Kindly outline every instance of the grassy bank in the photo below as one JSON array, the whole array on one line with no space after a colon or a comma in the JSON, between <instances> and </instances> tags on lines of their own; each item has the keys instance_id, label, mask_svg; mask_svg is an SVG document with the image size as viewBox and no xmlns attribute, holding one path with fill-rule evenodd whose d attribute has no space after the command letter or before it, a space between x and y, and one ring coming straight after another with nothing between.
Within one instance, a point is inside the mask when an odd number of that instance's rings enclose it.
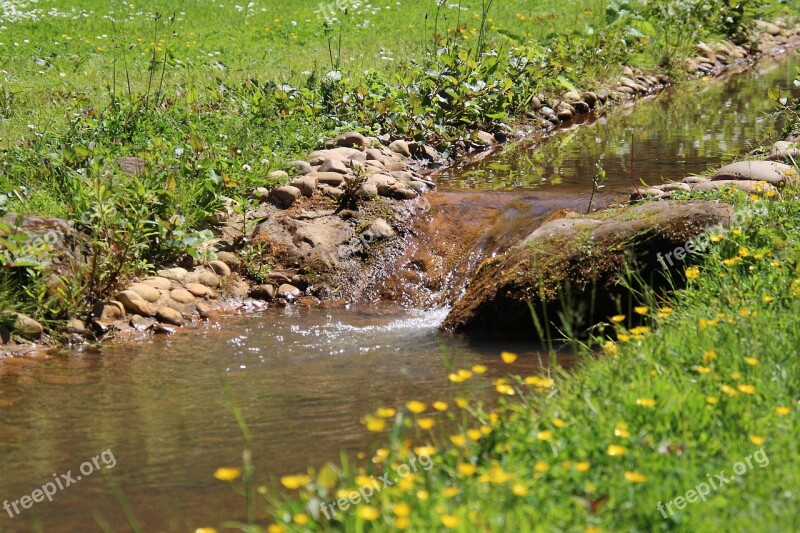
<instances>
[{"instance_id":1,"label":"grassy bank","mask_svg":"<svg viewBox=\"0 0 800 533\"><path fill-rule=\"evenodd\" d=\"M590 87L616 74L622 64L669 70L677 65L699 39L712 41L728 37L747 42L753 18L792 11L784 1L751 0L732 7L725 3L682 2L517 2L512 5L487 1L397 3L348 1L321 5L297 1L272 4L137 2L30 2L18 0L5 3L0 33L0 159L0 211L57 216L83 225L92 266L52 275L47 247L32 241L12 223L3 225L4 247L12 252L0 259L2 303L46 320L60 320L115 287L122 280L187 254L203 260L209 253L211 216L228 197L239 212L249 209L249 189L276 182L269 174L339 131L351 129L425 140L441 147L473 136L479 128L495 131L526 110L534 94ZM149 172L139 177L126 176L113 162L124 156L144 157Z\"/></svg>"}]
</instances>

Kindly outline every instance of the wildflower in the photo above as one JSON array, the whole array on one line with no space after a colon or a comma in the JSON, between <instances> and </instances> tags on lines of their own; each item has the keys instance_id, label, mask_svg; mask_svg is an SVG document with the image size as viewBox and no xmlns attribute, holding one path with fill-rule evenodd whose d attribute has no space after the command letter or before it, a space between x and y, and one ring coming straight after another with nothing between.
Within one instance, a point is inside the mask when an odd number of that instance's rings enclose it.
<instances>
[{"instance_id":1,"label":"wildflower","mask_svg":"<svg viewBox=\"0 0 800 533\"><path fill-rule=\"evenodd\" d=\"M754 394L756 391L756 387L752 385L744 384L738 384L737 389L741 392L750 395Z\"/></svg>"},{"instance_id":2,"label":"wildflower","mask_svg":"<svg viewBox=\"0 0 800 533\"><path fill-rule=\"evenodd\" d=\"M519 484L514 484L512 487L512 492L514 495L522 497L528 494L528 489L525 485Z\"/></svg>"},{"instance_id":3,"label":"wildflower","mask_svg":"<svg viewBox=\"0 0 800 533\"><path fill-rule=\"evenodd\" d=\"M634 307L634 311L638 314L641 315L645 315L649 312L649 307L645 306L636 306L638 307Z\"/></svg>"},{"instance_id":4,"label":"wildflower","mask_svg":"<svg viewBox=\"0 0 800 533\"><path fill-rule=\"evenodd\" d=\"M762 298L762 302L765 303L769 303L773 301L774 301L774 297L768 295L764 295Z\"/></svg>"},{"instance_id":5,"label":"wildflower","mask_svg":"<svg viewBox=\"0 0 800 533\"><path fill-rule=\"evenodd\" d=\"M428 430L432 428L435 424L435 419L431 417L425 417L417 420L417 424L420 428L424 430Z\"/></svg>"},{"instance_id":6,"label":"wildflower","mask_svg":"<svg viewBox=\"0 0 800 533\"><path fill-rule=\"evenodd\" d=\"M405 503L398 503L394 505L393 510L394 514L399 517L408 517L411 511L411 507Z\"/></svg>"},{"instance_id":7,"label":"wildflower","mask_svg":"<svg viewBox=\"0 0 800 533\"><path fill-rule=\"evenodd\" d=\"M446 514L441 516L441 520L443 525L447 528L453 528L457 527L462 523L462 519L453 515Z\"/></svg>"},{"instance_id":8,"label":"wildflower","mask_svg":"<svg viewBox=\"0 0 800 533\"><path fill-rule=\"evenodd\" d=\"M386 426L385 420L367 415L364 417L363 421L368 431L373 432L380 432L384 430Z\"/></svg>"},{"instance_id":9,"label":"wildflower","mask_svg":"<svg viewBox=\"0 0 800 533\"><path fill-rule=\"evenodd\" d=\"M643 483L648 478L639 472L635 471L628 471L624 473L624 477L628 482L633 483Z\"/></svg>"},{"instance_id":10,"label":"wildflower","mask_svg":"<svg viewBox=\"0 0 800 533\"><path fill-rule=\"evenodd\" d=\"M754 435L749 435L749 440L754 444L757 446L760 446L764 444L765 440L763 437Z\"/></svg>"},{"instance_id":11,"label":"wildflower","mask_svg":"<svg viewBox=\"0 0 800 533\"><path fill-rule=\"evenodd\" d=\"M622 446L614 444L610 444L607 449L607 454L610 456L620 456L626 454L626 449Z\"/></svg>"},{"instance_id":12,"label":"wildflower","mask_svg":"<svg viewBox=\"0 0 800 533\"><path fill-rule=\"evenodd\" d=\"M582 462L576 462L574 466L575 469L580 472L584 473L588 471L591 467L591 463L584 461L580 461Z\"/></svg>"},{"instance_id":13,"label":"wildflower","mask_svg":"<svg viewBox=\"0 0 800 533\"><path fill-rule=\"evenodd\" d=\"M451 498L457 495L459 491L458 487L448 487L443 490L443 496L446 498Z\"/></svg>"},{"instance_id":14,"label":"wildflower","mask_svg":"<svg viewBox=\"0 0 800 533\"><path fill-rule=\"evenodd\" d=\"M622 333L618 333L617 335L617 339L621 342L626 343L624 342L629 342L631 338L629 335Z\"/></svg>"},{"instance_id":15,"label":"wildflower","mask_svg":"<svg viewBox=\"0 0 800 533\"><path fill-rule=\"evenodd\" d=\"M393 408L379 408L376 410L376 414L378 417L385 418L390 418L396 415L396 410Z\"/></svg>"},{"instance_id":16,"label":"wildflower","mask_svg":"<svg viewBox=\"0 0 800 533\"><path fill-rule=\"evenodd\" d=\"M377 508L369 505L360 505L356 511L356 515L360 518L367 521L371 521L375 520L380 517L381 513Z\"/></svg>"},{"instance_id":17,"label":"wildflower","mask_svg":"<svg viewBox=\"0 0 800 533\"><path fill-rule=\"evenodd\" d=\"M455 404L460 408L465 408L467 407L469 403L467 399L460 397L455 397L454 400Z\"/></svg>"},{"instance_id":18,"label":"wildflower","mask_svg":"<svg viewBox=\"0 0 800 533\"><path fill-rule=\"evenodd\" d=\"M731 373L731 377L733 380L737 380L741 379L741 372L737 371L735 371Z\"/></svg>"},{"instance_id":19,"label":"wildflower","mask_svg":"<svg viewBox=\"0 0 800 533\"><path fill-rule=\"evenodd\" d=\"M716 326L719 322L719 319L705 320L707 319L700 319L698 322L700 330L704 330L710 327Z\"/></svg>"},{"instance_id":20,"label":"wildflower","mask_svg":"<svg viewBox=\"0 0 800 533\"><path fill-rule=\"evenodd\" d=\"M741 229L733 229L732 232L734 235L741 236L743 233Z\"/></svg>"},{"instance_id":21,"label":"wildflower","mask_svg":"<svg viewBox=\"0 0 800 533\"><path fill-rule=\"evenodd\" d=\"M619 323L625 320L626 317L627 316L619 314L621 315L616 315L612 317L611 316L611 321L617 323Z\"/></svg>"},{"instance_id":22,"label":"wildflower","mask_svg":"<svg viewBox=\"0 0 800 533\"><path fill-rule=\"evenodd\" d=\"M552 421L553 425L557 427L558 428L562 428L566 425L565 421L559 418L553 418Z\"/></svg>"},{"instance_id":23,"label":"wildflower","mask_svg":"<svg viewBox=\"0 0 800 533\"><path fill-rule=\"evenodd\" d=\"M449 437L450 441L456 446L460 447L464 445L466 441L465 437L461 435L453 435Z\"/></svg>"},{"instance_id":24,"label":"wildflower","mask_svg":"<svg viewBox=\"0 0 800 533\"><path fill-rule=\"evenodd\" d=\"M505 383L498 383L495 387L498 393L508 395L514 395L515 391L513 387Z\"/></svg>"},{"instance_id":25,"label":"wildflower","mask_svg":"<svg viewBox=\"0 0 800 533\"><path fill-rule=\"evenodd\" d=\"M377 463L381 463L382 462L387 458L389 454L389 450L385 448L378 448L373 459L373 462Z\"/></svg>"},{"instance_id":26,"label":"wildflower","mask_svg":"<svg viewBox=\"0 0 800 533\"><path fill-rule=\"evenodd\" d=\"M716 351L713 349L709 349L704 352L702 358L704 362L708 362L715 358L716 358Z\"/></svg>"},{"instance_id":27,"label":"wildflower","mask_svg":"<svg viewBox=\"0 0 800 533\"><path fill-rule=\"evenodd\" d=\"M493 431L491 426L485 425L481 425L479 429L479 430L483 435L487 435L491 433Z\"/></svg>"},{"instance_id":28,"label":"wildflower","mask_svg":"<svg viewBox=\"0 0 800 533\"><path fill-rule=\"evenodd\" d=\"M297 524L303 526L301 525L306 525L309 521L309 517L307 514L303 513L298 513L293 516L293 521Z\"/></svg>"},{"instance_id":29,"label":"wildflower","mask_svg":"<svg viewBox=\"0 0 800 533\"><path fill-rule=\"evenodd\" d=\"M711 405L716 405L718 402L718 398L713 396L707 396L706 398L706 402Z\"/></svg>"},{"instance_id":30,"label":"wildflower","mask_svg":"<svg viewBox=\"0 0 800 533\"><path fill-rule=\"evenodd\" d=\"M475 465L468 463L460 463L458 466L458 470L461 475L467 477L474 475L477 469Z\"/></svg>"},{"instance_id":31,"label":"wildflower","mask_svg":"<svg viewBox=\"0 0 800 533\"><path fill-rule=\"evenodd\" d=\"M705 374L710 372L713 370L709 367L703 366L698 365L693 368L700 374Z\"/></svg>"},{"instance_id":32,"label":"wildflower","mask_svg":"<svg viewBox=\"0 0 800 533\"><path fill-rule=\"evenodd\" d=\"M780 406L776 408L776 413L780 416L785 416L791 413L791 407Z\"/></svg>"},{"instance_id":33,"label":"wildflower","mask_svg":"<svg viewBox=\"0 0 800 533\"><path fill-rule=\"evenodd\" d=\"M424 412L427 406L424 403L414 400L406 403L406 407L413 413L418 414Z\"/></svg>"},{"instance_id":34,"label":"wildflower","mask_svg":"<svg viewBox=\"0 0 800 533\"><path fill-rule=\"evenodd\" d=\"M223 481L230 482L235 480L240 477L242 472L241 468L235 467L221 467L216 470L213 475L217 479Z\"/></svg>"},{"instance_id":35,"label":"wildflower","mask_svg":"<svg viewBox=\"0 0 800 533\"><path fill-rule=\"evenodd\" d=\"M423 489L422 489L418 491L417 491L416 495L419 500L423 501L427 501L429 497L429 492Z\"/></svg>"},{"instance_id":36,"label":"wildflower","mask_svg":"<svg viewBox=\"0 0 800 533\"><path fill-rule=\"evenodd\" d=\"M746 363L747 364L751 366L756 366L760 363L759 359L752 357L747 357L744 359Z\"/></svg>"},{"instance_id":37,"label":"wildflower","mask_svg":"<svg viewBox=\"0 0 800 533\"><path fill-rule=\"evenodd\" d=\"M551 378L547 378L539 376L529 376L524 379L524 384L540 388L548 388L553 386L554 382Z\"/></svg>"},{"instance_id":38,"label":"wildflower","mask_svg":"<svg viewBox=\"0 0 800 533\"><path fill-rule=\"evenodd\" d=\"M282 485L286 488L291 490L295 490L310 483L312 479L309 475L302 474L300 475L291 475L283 476L280 480Z\"/></svg>"},{"instance_id":39,"label":"wildflower","mask_svg":"<svg viewBox=\"0 0 800 533\"><path fill-rule=\"evenodd\" d=\"M548 441L552 439L553 435L553 431L549 430L544 430L546 431L541 431L537 433L537 439L545 441Z\"/></svg>"},{"instance_id":40,"label":"wildflower","mask_svg":"<svg viewBox=\"0 0 800 533\"><path fill-rule=\"evenodd\" d=\"M685 274L687 279L696 279L700 276L700 272L698 267L690 267L685 269Z\"/></svg>"},{"instance_id":41,"label":"wildflower","mask_svg":"<svg viewBox=\"0 0 800 533\"><path fill-rule=\"evenodd\" d=\"M722 392L730 396L734 396L738 395L738 392L733 388L728 385L722 385L721 388Z\"/></svg>"},{"instance_id":42,"label":"wildflower","mask_svg":"<svg viewBox=\"0 0 800 533\"><path fill-rule=\"evenodd\" d=\"M618 348L615 342L609 340L604 343L603 348L605 354L612 357L618 355Z\"/></svg>"},{"instance_id":43,"label":"wildflower","mask_svg":"<svg viewBox=\"0 0 800 533\"><path fill-rule=\"evenodd\" d=\"M549 470L550 466L548 462L542 461L537 461L534 466L535 471L541 473L543 473Z\"/></svg>"},{"instance_id":44,"label":"wildflower","mask_svg":"<svg viewBox=\"0 0 800 533\"><path fill-rule=\"evenodd\" d=\"M656 400L651 398L640 398L636 400L636 404L641 406L648 407L652 407L656 405Z\"/></svg>"},{"instance_id":45,"label":"wildflower","mask_svg":"<svg viewBox=\"0 0 800 533\"><path fill-rule=\"evenodd\" d=\"M448 408L448 404L445 402L441 401L437 401L433 403L433 407L438 411L446 411Z\"/></svg>"},{"instance_id":46,"label":"wildflower","mask_svg":"<svg viewBox=\"0 0 800 533\"><path fill-rule=\"evenodd\" d=\"M285 529L282 525L278 524L270 524L267 529L267 533L284 533Z\"/></svg>"},{"instance_id":47,"label":"wildflower","mask_svg":"<svg viewBox=\"0 0 800 533\"><path fill-rule=\"evenodd\" d=\"M744 247L740 247L738 251L738 255L741 257L747 257L749 254L749 250L748 248L743 246Z\"/></svg>"},{"instance_id":48,"label":"wildflower","mask_svg":"<svg viewBox=\"0 0 800 533\"><path fill-rule=\"evenodd\" d=\"M486 366L484 365L475 365L470 369L476 374L483 374L488 370Z\"/></svg>"},{"instance_id":49,"label":"wildflower","mask_svg":"<svg viewBox=\"0 0 800 533\"><path fill-rule=\"evenodd\" d=\"M623 438L628 438L630 435L627 425L623 422L618 422L615 426L614 435Z\"/></svg>"},{"instance_id":50,"label":"wildflower","mask_svg":"<svg viewBox=\"0 0 800 533\"><path fill-rule=\"evenodd\" d=\"M664 307L660 308L657 316L660 318L664 318L668 317L671 313L672 312L672 308L667 307Z\"/></svg>"},{"instance_id":51,"label":"wildflower","mask_svg":"<svg viewBox=\"0 0 800 533\"><path fill-rule=\"evenodd\" d=\"M722 235L716 234L710 236L710 241L713 243L718 243L723 239Z\"/></svg>"},{"instance_id":52,"label":"wildflower","mask_svg":"<svg viewBox=\"0 0 800 533\"><path fill-rule=\"evenodd\" d=\"M409 519L406 517L398 517L394 522L395 527L399 529L405 529L409 527Z\"/></svg>"},{"instance_id":53,"label":"wildflower","mask_svg":"<svg viewBox=\"0 0 800 533\"><path fill-rule=\"evenodd\" d=\"M651 332L651 328L648 326L636 326L638 327L631 328L630 331L635 336L639 336L644 335Z\"/></svg>"},{"instance_id":54,"label":"wildflower","mask_svg":"<svg viewBox=\"0 0 800 533\"><path fill-rule=\"evenodd\" d=\"M513 353L505 351L501 353L501 357L504 363L508 364L512 364L513 363L517 360L518 356L518 355Z\"/></svg>"},{"instance_id":55,"label":"wildflower","mask_svg":"<svg viewBox=\"0 0 800 533\"><path fill-rule=\"evenodd\" d=\"M436 448L432 446L428 445L429 446L423 446L414 448L414 453L418 456L424 456L422 457L430 456L436 453Z\"/></svg>"}]
</instances>

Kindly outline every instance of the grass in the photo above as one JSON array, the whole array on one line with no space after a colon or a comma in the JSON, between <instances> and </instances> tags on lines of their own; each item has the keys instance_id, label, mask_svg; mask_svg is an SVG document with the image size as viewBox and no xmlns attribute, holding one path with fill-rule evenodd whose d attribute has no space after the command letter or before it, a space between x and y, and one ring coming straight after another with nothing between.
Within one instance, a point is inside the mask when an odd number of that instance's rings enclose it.
<instances>
[{"instance_id":1,"label":"grass","mask_svg":"<svg viewBox=\"0 0 800 533\"><path fill-rule=\"evenodd\" d=\"M491 382L480 375L481 369L456 369L450 377L457 395L459 382L481 380L498 394L492 410L480 405L421 405L414 401L382 408L364 418L367 429L384 433L384 446L375 450L370 469L334 465L281 479L288 500L264 502L275 518L268 531L452 530L456 531L623 530L742 530L795 530L798 496L792 489L800 478L800 453L795 443L800 421L800 363L795 353L800 340L800 188L793 184L779 198L751 197L739 192L710 193L705 196L732 203L739 215L727 231L710 234L712 248L704 258L679 266L669 275L688 278L689 285L666 300L646 294L631 316L614 317L613 340L595 339L604 346L601 355L587 358L568 375L555 368L549 376L515 376L515 355L503 354L510 377ZM387 473L392 486L375 481ZM321 508L338 500L342 506Z\"/></svg>"}]
</instances>

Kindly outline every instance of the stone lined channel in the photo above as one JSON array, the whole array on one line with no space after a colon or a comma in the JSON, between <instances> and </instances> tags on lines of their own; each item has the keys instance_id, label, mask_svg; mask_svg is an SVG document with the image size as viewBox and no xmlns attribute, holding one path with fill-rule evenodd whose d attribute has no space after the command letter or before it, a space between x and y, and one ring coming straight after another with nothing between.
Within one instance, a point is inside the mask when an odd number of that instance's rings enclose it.
<instances>
[{"instance_id":1,"label":"stone lined channel","mask_svg":"<svg viewBox=\"0 0 800 533\"><path fill-rule=\"evenodd\" d=\"M631 175L651 183L680 178L750 151L750 143L777 138L765 91L774 84L789 89L797 57L714 82L701 81L685 90L669 91L631 108L612 111L577 129L557 132L546 142L531 141L501 148L487 157L436 177L442 188L430 197L432 209L421 218L403 256L392 258L392 275L375 283L370 294L396 303L344 308L288 308L224 320L221 325L198 325L168 338L151 338L138 344L59 352L46 359L6 359L0 362L0 500L17 499L52 479L52 473L76 472L80 464L104 450L112 450L117 464L109 473L146 531L184 531L243 517L243 500L211 475L217 467L239 464L244 441L225 400L239 405L252 433L254 458L261 481L274 486L277 476L336 459L343 448L355 454L373 441L358 422L363 415L381 405L399 406L408 399L447 399L457 394L489 399L486 380L454 386L446 380L447 366L466 367L479 362L490 366L490 377L506 371L495 362L502 348L521 352L522 372L534 370L538 358L531 346L471 341L439 335L436 328L447 312L432 304L450 301L471 269L484 257L501 250L558 209L586 210L590 193L590 177L599 159L609 176L599 205L631 192ZM117 531L127 531L127 522L103 475L94 474L13 519L0 512L0 531L68 531L97 529L98 518ZM634 170L629 168L633 147Z\"/></svg>"}]
</instances>

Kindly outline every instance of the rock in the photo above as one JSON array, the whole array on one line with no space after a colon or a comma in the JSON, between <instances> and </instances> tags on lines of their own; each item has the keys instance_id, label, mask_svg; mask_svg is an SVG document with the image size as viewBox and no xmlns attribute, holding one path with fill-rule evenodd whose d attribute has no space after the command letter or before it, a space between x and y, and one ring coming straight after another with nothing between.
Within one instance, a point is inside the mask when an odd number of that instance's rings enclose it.
<instances>
[{"instance_id":1,"label":"rock","mask_svg":"<svg viewBox=\"0 0 800 533\"><path fill-rule=\"evenodd\" d=\"M395 187L398 185L398 181L393 177L380 174L372 174L365 180L364 184L373 184L376 188L378 195L385 196L391 196Z\"/></svg>"},{"instance_id":2,"label":"rock","mask_svg":"<svg viewBox=\"0 0 800 533\"><path fill-rule=\"evenodd\" d=\"M158 309L156 313L156 317L159 322L173 325L177 326L181 326L185 323L182 315L179 311L167 306L163 306Z\"/></svg>"},{"instance_id":3,"label":"rock","mask_svg":"<svg viewBox=\"0 0 800 533\"><path fill-rule=\"evenodd\" d=\"M325 161L333 159L343 162L351 160L362 161L366 161L366 154L359 150L351 148L340 147L331 149L313 151L309 155L309 163L313 166L322 165Z\"/></svg>"},{"instance_id":4,"label":"rock","mask_svg":"<svg viewBox=\"0 0 800 533\"><path fill-rule=\"evenodd\" d=\"M168 290L171 288L172 284L171 280L163 277L152 277L144 279L141 283L158 289L164 290Z\"/></svg>"},{"instance_id":5,"label":"rock","mask_svg":"<svg viewBox=\"0 0 800 533\"><path fill-rule=\"evenodd\" d=\"M216 309L209 305L203 302L199 302L196 307L198 312L200 316L203 320L218 320L220 315Z\"/></svg>"},{"instance_id":6,"label":"rock","mask_svg":"<svg viewBox=\"0 0 800 533\"><path fill-rule=\"evenodd\" d=\"M370 225L367 231L369 231L373 237L373 239L390 238L396 236L396 233L392 227L382 218L378 218Z\"/></svg>"},{"instance_id":7,"label":"rock","mask_svg":"<svg viewBox=\"0 0 800 533\"><path fill-rule=\"evenodd\" d=\"M401 155L407 158L411 158L411 153L407 142L399 139L394 141L389 145L389 149L396 153Z\"/></svg>"},{"instance_id":8,"label":"rock","mask_svg":"<svg viewBox=\"0 0 800 533\"><path fill-rule=\"evenodd\" d=\"M598 99L601 104L605 104L607 102L609 95L608 96L608 91L605 89L600 89L596 94Z\"/></svg>"},{"instance_id":9,"label":"rock","mask_svg":"<svg viewBox=\"0 0 800 533\"><path fill-rule=\"evenodd\" d=\"M318 186L318 178L313 175L305 175L294 180L291 184L294 188L295 187L300 190L302 195L307 197L311 197L314 193Z\"/></svg>"},{"instance_id":10,"label":"rock","mask_svg":"<svg viewBox=\"0 0 800 533\"><path fill-rule=\"evenodd\" d=\"M394 171L399 171L407 169L408 165L404 162L400 161L393 161L385 164L386 170L391 172Z\"/></svg>"},{"instance_id":11,"label":"rock","mask_svg":"<svg viewBox=\"0 0 800 533\"><path fill-rule=\"evenodd\" d=\"M668 183L670 184L665 184L658 187L661 191L662 190L666 192L679 191L687 192L691 191L691 186L687 183Z\"/></svg>"},{"instance_id":12,"label":"rock","mask_svg":"<svg viewBox=\"0 0 800 533\"><path fill-rule=\"evenodd\" d=\"M360 184L356 192L356 196L361 199L368 200L379 196L379 192L376 183L368 180Z\"/></svg>"},{"instance_id":13,"label":"rock","mask_svg":"<svg viewBox=\"0 0 800 533\"><path fill-rule=\"evenodd\" d=\"M588 103L581 101L577 101L572 104L576 112L580 114L584 114L590 112L591 108Z\"/></svg>"},{"instance_id":14,"label":"rock","mask_svg":"<svg viewBox=\"0 0 800 533\"><path fill-rule=\"evenodd\" d=\"M339 173L333 172L316 172L316 171L308 175L309 176L317 179L318 185L324 184L329 185L333 187L338 187L344 184L346 180L344 175Z\"/></svg>"},{"instance_id":15,"label":"rock","mask_svg":"<svg viewBox=\"0 0 800 533\"><path fill-rule=\"evenodd\" d=\"M296 187L289 185L284 186L281 186L274 189L270 192L270 197L275 199L284 207L289 207L302 196L301 190Z\"/></svg>"},{"instance_id":16,"label":"rock","mask_svg":"<svg viewBox=\"0 0 800 533\"><path fill-rule=\"evenodd\" d=\"M689 176L682 179L680 183L691 184L702 183L710 181L710 178L698 176Z\"/></svg>"},{"instance_id":17,"label":"rock","mask_svg":"<svg viewBox=\"0 0 800 533\"><path fill-rule=\"evenodd\" d=\"M274 180L283 180L288 179L289 176L287 172L283 170L276 170L269 173L269 177L273 179Z\"/></svg>"},{"instance_id":18,"label":"rock","mask_svg":"<svg viewBox=\"0 0 800 533\"><path fill-rule=\"evenodd\" d=\"M274 285L268 284L259 284L251 287L250 293L250 297L255 299L264 300L268 301L274 299L276 294L276 289Z\"/></svg>"},{"instance_id":19,"label":"rock","mask_svg":"<svg viewBox=\"0 0 800 533\"><path fill-rule=\"evenodd\" d=\"M107 324L123 319L126 315L124 306L119 301L102 301L95 303L91 315L98 321Z\"/></svg>"},{"instance_id":20,"label":"rock","mask_svg":"<svg viewBox=\"0 0 800 533\"><path fill-rule=\"evenodd\" d=\"M395 187L392 191L391 197L398 200L408 200L416 198L418 196L418 192L414 189L410 187L404 186L399 187Z\"/></svg>"},{"instance_id":21,"label":"rock","mask_svg":"<svg viewBox=\"0 0 800 533\"><path fill-rule=\"evenodd\" d=\"M223 277L227 277L231 275L231 270L229 266L220 260L214 260L209 262L209 266L216 275ZM209 285L215 287L219 285Z\"/></svg>"},{"instance_id":22,"label":"rock","mask_svg":"<svg viewBox=\"0 0 800 533\"><path fill-rule=\"evenodd\" d=\"M265 203L269 200L270 192L266 187L260 186L255 189L251 194L251 198L261 203Z\"/></svg>"},{"instance_id":23,"label":"rock","mask_svg":"<svg viewBox=\"0 0 800 533\"><path fill-rule=\"evenodd\" d=\"M348 174L348 169L342 161L334 159L329 159L322 163L317 172L323 173L327 173L334 172L340 174Z\"/></svg>"},{"instance_id":24,"label":"rock","mask_svg":"<svg viewBox=\"0 0 800 533\"><path fill-rule=\"evenodd\" d=\"M129 325L138 331L144 331L154 326L157 322L151 318L147 318L137 315L133 315L129 321Z\"/></svg>"},{"instance_id":25,"label":"rock","mask_svg":"<svg viewBox=\"0 0 800 533\"><path fill-rule=\"evenodd\" d=\"M581 98L580 94L574 91L569 91L563 95L563 100L570 103L577 102L577 101L581 100Z\"/></svg>"},{"instance_id":26,"label":"rock","mask_svg":"<svg viewBox=\"0 0 800 533\"><path fill-rule=\"evenodd\" d=\"M772 36L777 36L781 34L781 28L773 23L761 20L756 20L755 24L757 28L763 31Z\"/></svg>"},{"instance_id":27,"label":"rock","mask_svg":"<svg viewBox=\"0 0 800 533\"><path fill-rule=\"evenodd\" d=\"M153 326L153 330L154 334L165 335L171 335L177 332L174 326L168 324L158 323Z\"/></svg>"},{"instance_id":28,"label":"rock","mask_svg":"<svg viewBox=\"0 0 800 533\"><path fill-rule=\"evenodd\" d=\"M34 341L40 339L43 333L43 326L38 322L29 316L19 313L14 313L16 318L12 328L12 331L24 339Z\"/></svg>"},{"instance_id":29,"label":"rock","mask_svg":"<svg viewBox=\"0 0 800 533\"><path fill-rule=\"evenodd\" d=\"M311 164L306 161L299 160L297 161L293 161L287 164L287 166L295 170L295 174L302 175L310 173L314 170Z\"/></svg>"},{"instance_id":30,"label":"rock","mask_svg":"<svg viewBox=\"0 0 800 533\"><path fill-rule=\"evenodd\" d=\"M239 257L235 254L230 252L224 251L220 251L216 253L217 259L223 262L229 266L232 271L239 271L241 268L241 261Z\"/></svg>"},{"instance_id":31,"label":"rock","mask_svg":"<svg viewBox=\"0 0 800 533\"><path fill-rule=\"evenodd\" d=\"M483 145L491 145L496 144L497 140L496 140L495 136L488 132L481 130L479 130L476 135L479 142Z\"/></svg>"},{"instance_id":32,"label":"rock","mask_svg":"<svg viewBox=\"0 0 800 533\"><path fill-rule=\"evenodd\" d=\"M214 291L207 286L200 283L187 283L184 288L189 292L196 297L201 298L212 298L212 299L216 297Z\"/></svg>"},{"instance_id":33,"label":"rock","mask_svg":"<svg viewBox=\"0 0 800 533\"><path fill-rule=\"evenodd\" d=\"M560 108L557 113L557 117L560 121L565 122L572 120L573 116L573 112L566 108Z\"/></svg>"},{"instance_id":34,"label":"rock","mask_svg":"<svg viewBox=\"0 0 800 533\"><path fill-rule=\"evenodd\" d=\"M301 291L296 287L287 283L280 286L277 291L277 297L287 300L292 300L297 297L301 295Z\"/></svg>"},{"instance_id":35,"label":"rock","mask_svg":"<svg viewBox=\"0 0 800 533\"><path fill-rule=\"evenodd\" d=\"M171 280L176 281L180 283L187 277L188 273L186 269L179 267L173 267L175 268L164 269L157 272L158 276Z\"/></svg>"},{"instance_id":36,"label":"rock","mask_svg":"<svg viewBox=\"0 0 800 533\"><path fill-rule=\"evenodd\" d=\"M372 161L376 161L384 164L387 160L387 156L384 155L380 149L367 149L366 152L367 162Z\"/></svg>"},{"instance_id":37,"label":"rock","mask_svg":"<svg viewBox=\"0 0 800 533\"><path fill-rule=\"evenodd\" d=\"M221 285L221 281L219 277L213 272L207 271L203 271L198 274L197 281L201 284L211 288L216 288ZM229 268L227 271L230 272Z\"/></svg>"},{"instance_id":38,"label":"rock","mask_svg":"<svg viewBox=\"0 0 800 533\"><path fill-rule=\"evenodd\" d=\"M158 301L160 297L160 291L152 286L148 284L141 283L137 283L128 287L127 290L134 292L140 296L148 302L153 303Z\"/></svg>"},{"instance_id":39,"label":"rock","mask_svg":"<svg viewBox=\"0 0 800 533\"><path fill-rule=\"evenodd\" d=\"M320 192L324 195L334 199L335 200L339 200L345 195L344 190L338 187L333 187L327 184L323 184L319 186Z\"/></svg>"},{"instance_id":40,"label":"rock","mask_svg":"<svg viewBox=\"0 0 800 533\"><path fill-rule=\"evenodd\" d=\"M723 189L731 187L741 190L748 193L757 194L763 194L769 192L776 192L775 186L765 182L760 182L748 180L715 180L692 185L692 191L705 191L715 189Z\"/></svg>"},{"instance_id":41,"label":"rock","mask_svg":"<svg viewBox=\"0 0 800 533\"><path fill-rule=\"evenodd\" d=\"M598 102L598 95L593 92L589 91L581 92L580 99L586 103L591 109L595 108Z\"/></svg>"},{"instance_id":42,"label":"rock","mask_svg":"<svg viewBox=\"0 0 800 533\"><path fill-rule=\"evenodd\" d=\"M79 319L75 318L68 319L64 332L71 334L84 335L86 331L86 327L83 321Z\"/></svg>"},{"instance_id":43,"label":"rock","mask_svg":"<svg viewBox=\"0 0 800 533\"><path fill-rule=\"evenodd\" d=\"M185 289L181 288L176 288L178 289L173 289L170 293L170 298L179 303L184 304L191 304L195 302L196 298L192 293Z\"/></svg>"},{"instance_id":44,"label":"rock","mask_svg":"<svg viewBox=\"0 0 800 533\"><path fill-rule=\"evenodd\" d=\"M800 161L800 145L787 141L778 141L773 144L771 151L768 157L769 160Z\"/></svg>"},{"instance_id":45,"label":"rock","mask_svg":"<svg viewBox=\"0 0 800 533\"><path fill-rule=\"evenodd\" d=\"M556 327L570 327L572 331L586 331L605 318L616 314L620 301L625 308L632 297L619 279L620 273L631 267L642 280L662 278L664 269L671 267L682 273L682 263L672 253L714 225L729 224L733 216L732 207L715 202L682 202L666 200L637 205L610 214L606 212L586 218L558 219L544 224L520 243L506 252L484 262L471 279L463 296L456 301L443 324L442 329L463 332L489 332L494 336L501 334L535 333L531 313L535 312L542 324L549 328L543 309ZM560 308L565 300L572 302L593 302L593 311L578 312ZM558 316L572 316L573 324L565 325L559 322Z\"/></svg>"},{"instance_id":46,"label":"rock","mask_svg":"<svg viewBox=\"0 0 800 533\"><path fill-rule=\"evenodd\" d=\"M633 192L630 197L632 201L636 201L647 198L650 199L658 199L664 197L667 193L659 189L654 187L642 189L638 191Z\"/></svg>"},{"instance_id":47,"label":"rock","mask_svg":"<svg viewBox=\"0 0 800 533\"><path fill-rule=\"evenodd\" d=\"M696 49L699 51L702 56L706 58L712 63L716 62L717 58L716 57L716 53L706 44L701 42L696 45Z\"/></svg>"},{"instance_id":48,"label":"rock","mask_svg":"<svg viewBox=\"0 0 800 533\"><path fill-rule=\"evenodd\" d=\"M719 169L712 178L712 180L739 180L764 181L774 185L778 185L782 184L786 181L797 181L797 172L791 166L776 162L770 161L742 161L727 165Z\"/></svg>"},{"instance_id":49,"label":"rock","mask_svg":"<svg viewBox=\"0 0 800 533\"><path fill-rule=\"evenodd\" d=\"M144 316L149 317L155 314L150 304L137 293L133 291L127 290L119 293L116 298L124 307L127 312Z\"/></svg>"},{"instance_id":50,"label":"rock","mask_svg":"<svg viewBox=\"0 0 800 533\"><path fill-rule=\"evenodd\" d=\"M367 142L364 136L357 132L348 132L335 137L334 140L335 144L339 146L352 148L356 148L363 151L367 148Z\"/></svg>"}]
</instances>

